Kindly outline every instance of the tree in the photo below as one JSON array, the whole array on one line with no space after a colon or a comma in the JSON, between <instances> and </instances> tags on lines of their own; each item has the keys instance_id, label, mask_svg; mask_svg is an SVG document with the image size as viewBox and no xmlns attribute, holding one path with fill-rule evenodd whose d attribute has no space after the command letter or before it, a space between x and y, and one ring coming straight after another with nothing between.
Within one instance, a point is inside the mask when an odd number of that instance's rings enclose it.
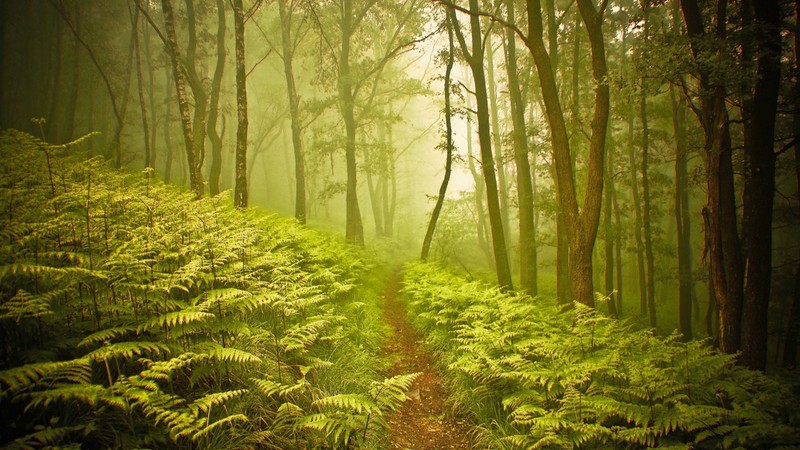
<instances>
[{"instance_id":1,"label":"tree","mask_svg":"<svg viewBox=\"0 0 800 450\"><path fill-rule=\"evenodd\" d=\"M246 78L245 65L244 16L242 0L233 0L234 14L235 39L237 103L237 116L238 120L235 165L235 177L234 204L240 208L245 208L248 204L247 175L247 144L248 122Z\"/></svg>"},{"instance_id":2,"label":"tree","mask_svg":"<svg viewBox=\"0 0 800 450\"><path fill-rule=\"evenodd\" d=\"M443 205L452 170L453 143L452 128L451 91L451 74L454 63L454 55L455 51L453 37L453 26L451 22L452 17L448 14L445 19L445 25L448 35L448 48L446 52L446 68L444 78L444 88L443 88L445 103L445 148L446 154L445 171L434 209L433 209L423 242L421 257L422 262L427 260L437 221Z\"/></svg>"},{"instance_id":3,"label":"tree","mask_svg":"<svg viewBox=\"0 0 800 450\"><path fill-rule=\"evenodd\" d=\"M537 254L534 217L533 188L526 131L525 114L525 105L519 83L515 36L513 30L507 27L505 32L506 48L506 64L513 129L512 133L518 197L519 221L519 240L520 280L521 288L533 296L538 295L537 274ZM506 1L507 19L509 23L516 23L514 0Z\"/></svg>"},{"instance_id":4,"label":"tree","mask_svg":"<svg viewBox=\"0 0 800 450\"><path fill-rule=\"evenodd\" d=\"M468 45L452 6L447 9L451 17L451 21L463 55L472 72L475 90L475 96L477 109L476 114L477 118L482 170L486 189L488 210L496 272L499 286L504 290L513 290L513 286L508 257L499 201L498 188L495 172L491 141L491 136L487 88L483 65L485 45L480 24L479 10L477 0L469 0L470 31L471 45Z\"/></svg>"},{"instance_id":5,"label":"tree","mask_svg":"<svg viewBox=\"0 0 800 450\"><path fill-rule=\"evenodd\" d=\"M173 5L171 0L162 0L162 11L164 18L165 33L164 40L172 63L173 75L178 101L190 180L190 187L196 198L201 198L204 194L204 188L203 175L201 171L204 153L206 97L194 68L194 59L196 47L196 38L192 0L187 0L187 6L190 10L188 16L190 32L189 45L187 59L191 64L183 64L177 38ZM187 89L187 85L191 86L195 106L194 117L192 117Z\"/></svg>"},{"instance_id":6,"label":"tree","mask_svg":"<svg viewBox=\"0 0 800 450\"><path fill-rule=\"evenodd\" d=\"M605 148L610 102L602 24L605 4L598 10L590 0L578 0L578 8L589 37L592 71L595 84L594 110L591 125L590 144L588 162L587 185L582 208L579 210L567 129L555 79L554 70L543 40L542 10L540 0L528 0L526 4L528 15L528 31L525 41L533 57L540 82L547 117L550 127L559 205L564 215L569 243L569 266L575 300L590 306L594 305L592 278L592 253L599 224L604 175Z\"/></svg>"},{"instance_id":7,"label":"tree","mask_svg":"<svg viewBox=\"0 0 800 450\"><path fill-rule=\"evenodd\" d=\"M217 123L219 116L219 112L221 88L226 56L225 42L226 34L226 16L224 0L216 0L217 16L216 47L216 62L211 84L210 101L208 120L207 126L208 136L212 146L210 174L209 175L209 190L211 195L217 195L220 191L220 179L222 164L222 137L217 129Z\"/></svg>"},{"instance_id":8,"label":"tree","mask_svg":"<svg viewBox=\"0 0 800 450\"><path fill-rule=\"evenodd\" d=\"M295 217L303 225L306 221L305 162L302 145L302 127L300 113L300 98L297 92L293 67L295 50L297 45L297 37L293 37L294 1L280 0L278 2L281 27L282 58L287 88L291 126L291 131L295 168Z\"/></svg>"}]
</instances>

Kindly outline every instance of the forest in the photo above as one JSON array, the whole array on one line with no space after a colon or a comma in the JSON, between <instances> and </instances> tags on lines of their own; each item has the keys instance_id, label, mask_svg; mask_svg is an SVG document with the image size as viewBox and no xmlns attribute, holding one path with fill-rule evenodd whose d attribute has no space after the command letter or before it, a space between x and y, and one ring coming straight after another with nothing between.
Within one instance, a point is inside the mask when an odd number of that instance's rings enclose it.
<instances>
[{"instance_id":1,"label":"forest","mask_svg":"<svg viewBox=\"0 0 800 450\"><path fill-rule=\"evenodd\" d=\"M0 0L0 448L480 449L800 448L800 37L800 0Z\"/></svg>"}]
</instances>

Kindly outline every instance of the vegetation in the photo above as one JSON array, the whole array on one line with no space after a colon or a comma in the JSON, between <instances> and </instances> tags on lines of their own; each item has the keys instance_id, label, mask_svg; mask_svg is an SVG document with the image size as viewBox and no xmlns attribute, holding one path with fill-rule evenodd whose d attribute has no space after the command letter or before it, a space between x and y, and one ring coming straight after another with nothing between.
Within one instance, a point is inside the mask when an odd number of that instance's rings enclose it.
<instances>
[{"instance_id":1,"label":"vegetation","mask_svg":"<svg viewBox=\"0 0 800 450\"><path fill-rule=\"evenodd\" d=\"M357 285L369 266L352 250L319 233L300 228L293 221L235 209L226 195L191 201L191 195L153 180L151 169L134 175L110 171L100 158L84 160L91 136L56 147L24 133L11 130L2 133L3 239L0 270L3 302L0 311L3 445L13 449L44 446L225 448L236 447L295 448L360 445L385 438L385 413L398 407L415 375L403 375L379 381L381 328L374 296Z\"/></svg>"},{"instance_id":2,"label":"vegetation","mask_svg":"<svg viewBox=\"0 0 800 450\"><path fill-rule=\"evenodd\" d=\"M406 287L418 323L433 339L459 403L476 419L478 446L627 447L653 446L746 447L793 445L798 419L785 406L796 400L800 331L800 0L0 0L0 366L0 445L119 447L386 447L389 428L412 437L386 415L423 386L439 386L431 363L399 369L391 352L417 353L416 339L395 296L400 264L416 258L436 264L410 267ZM498 286L464 283L446 274L452 269ZM397 342L380 341L386 330L404 330ZM419 372L381 381L382 373Z\"/></svg>"},{"instance_id":3,"label":"vegetation","mask_svg":"<svg viewBox=\"0 0 800 450\"><path fill-rule=\"evenodd\" d=\"M785 385L758 372L736 365L733 356L718 353L699 340L683 344L676 334L662 339L647 330L638 330L630 323L609 318L578 302L571 309L547 300L507 293L482 282L468 282L433 263L415 263L406 268L403 288L413 321L426 333L428 341L441 357L456 405L476 419L477 448L672 448L793 448L800 444L800 416L796 410L797 386ZM598 296L598 303L611 300Z\"/></svg>"}]
</instances>

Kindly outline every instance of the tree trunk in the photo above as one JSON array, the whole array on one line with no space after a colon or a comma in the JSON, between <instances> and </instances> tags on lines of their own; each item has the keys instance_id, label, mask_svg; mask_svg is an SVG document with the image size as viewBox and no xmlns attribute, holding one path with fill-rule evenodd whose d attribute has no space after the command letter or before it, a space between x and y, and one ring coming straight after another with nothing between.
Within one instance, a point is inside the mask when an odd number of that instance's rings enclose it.
<instances>
[{"instance_id":1,"label":"tree trunk","mask_svg":"<svg viewBox=\"0 0 800 450\"><path fill-rule=\"evenodd\" d=\"M293 65L294 47L291 36L293 12L287 8L287 0L278 0L281 25L281 31L284 71L287 87L291 125L291 130L295 164L295 216L299 223L305 224L307 211L306 204L306 194L305 167L301 136L302 127L299 108L300 98L297 93L294 76Z\"/></svg>"},{"instance_id":2,"label":"tree trunk","mask_svg":"<svg viewBox=\"0 0 800 450\"><path fill-rule=\"evenodd\" d=\"M498 284L502 290L513 290L513 286L508 257L500 207L497 182L495 175L491 142L490 115L485 76L483 70L483 39L480 24L478 0L470 0L469 5L470 11L471 53L462 33L453 9L449 10L454 30L465 58L471 68L475 85L475 93L477 108L478 129L483 177L485 182L490 226Z\"/></svg>"},{"instance_id":3,"label":"tree trunk","mask_svg":"<svg viewBox=\"0 0 800 450\"><path fill-rule=\"evenodd\" d=\"M244 208L248 206L247 173L247 146L248 124L245 55L245 41L244 16L242 0L233 0L234 14L235 42L236 78L237 98L237 116L238 120L235 165L234 203L236 207Z\"/></svg>"},{"instance_id":4,"label":"tree trunk","mask_svg":"<svg viewBox=\"0 0 800 450\"><path fill-rule=\"evenodd\" d=\"M800 334L800 260L796 270L794 289L784 348L783 363L784 367L791 369L796 367L797 360L798 338ZM800 76L794 80L794 112L792 116L792 128L795 136L800 136ZM794 173L798 195L800 195L800 140L794 144ZM800 34L794 32L793 47L795 70L800 72ZM800 27L800 0L795 0L795 25Z\"/></svg>"},{"instance_id":5,"label":"tree trunk","mask_svg":"<svg viewBox=\"0 0 800 450\"><path fill-rule=\"evenodd\" d=\"M364 246L363 228L357 194L356 136L356 123L354 111L354 98L350 64L350 40L352 36L353 0L343 0L341 20L342 44L338 65L339 108L345 125L346 136L345 145L345 152L347 179L346 196L346 229L345 238L348 243Z\"/></svg>"},{"instance_id":6,"label":"tree trunk","mask_svg":"<svg viewBox=\"0 0 800 450\"><path fill-rule=\"evenodd\" d=\"M217 123L219 115L219 106L221 85L225 64L226 53L225 44L226 25L225 8L224 0L216 0L217 16L218 20L216 38L216 63L213 77L211 85L210 100L207 128L208 135L212 148L212 157L209 178L209 191L212 196L220 193L220 181L222 162L222 138L217 130Z\"/></svg>"},{"instance_id":7,"label":"tree trunk","mask_svg":"<svg viewBox=\"0 0 800 450\"><path fill-rule=\"evenodd\" d=\"M688 154L685 131L685 106L682 100L677 99L673 89L671 85L669 91L672 109L673 135L675 143L675 169L674 216L676 220L679 292L678 307L679 325L678 330L681 334L684 341L689 341L693 338L692 325L692 280L691 243L689 205L688 170L687 166Z\"/></svg>"},{"instance_id":8,"label":"tree trunk","mask_svg":"<svg viewBox=\"0 0 800 450\"><path fill-rule=\"evenodd\" d=\"M533 191L525 121L525 106L519 84L516 49L516 37L511 29L506 27L506 36L507 46L506 65L511 105L511 111L513 127L514 158L516 167L519 219L519 247L520 269L520 284L522 289L532 296L536 296L538 292L537 279L537 265L536 242L534 223ZM506 0L508 23L515 23L515 9L513 0Z\"/></svg>"},{"instance_id":9,"label":"tree trunk","mask_svg":"<svg viewBox=\"0 0 800 450\"><path fill-rule=\"evenodd\" d=\"M701 99L698 117L705 133L705 141L703 153L707 185L707 201L703 211L706 247L709 263L709 271L719 312L719 348L726 353L736 353L740 347L743 294L742 286L741 247L738 234L728 113L725 101L726 97L725 87L712 81L711 74L701 69L699 74ZM696 0L680 0L693 58L697 60L709 57L699 41L706 35L702 14ZM718 0L715 21L716 26L715 35L717 39L725 39L727 19L727 1Z\"/></svg>"},{"instance_id":10,"label":"tree trunk","mask_svg":"<svg viewBox=\"0 0 800 450\"><path fill-rule=\"evenodd\" d=\"M173 72L173 79L175 84L187 159L187 163L189 167L190 187L196 198L201 198L204 193L203 179L196 153L195 135L193 131L192 118L187 90L187 81L180 63L180 54L177 43L173 6L171 0L162 0L162 9L164 17L165 31ZM196 108L202 107L198 104L195 96Z\"/></svg>"},{"instance_id":11,"label":"tree trunk","mask_svg":"<svg viewBox=\"0 0 800 450\"><path fill-rule=\"evenodd\" d=\"M139 12L138 8L134 7L135 11L135 19L133 20L134 34L133 38L136 66L136 74L138 95L140 104L140 109L142 125L145 154L144 168L148 168L152 166L152 157L153 149L151 148L150 131L148 121L147 105L145 101L144 85L143 81L141 52L139 39L138 18Z\"/></svg>"},{"instance_id":12,"label":"tree trunk","mask_svg":"<svg viewBox=\"0 0 800 450\"><path fill-rule=\"evenodd\" d=\"M451 74L454 62L454 53L453 28L451 22L451 16L447 15L445 24L448 34L448 56L444 79L445 117L445 147L446 151L445 172L439 191L435 206L432 212L424 239L421 255L421 261L427 260L437 221L443 205L452 169L452 157L453 149L450 93L451 81Z\"/></svg>"},{"instance_id":13,"label":"tree trunk","mask_svg":"<svg viewBox=\"0 0 800 450\"><path fill-rule=\"evenodd\" d=\"M588 306L594 306L592 278L592 252L599 224L604 175L605 149L610 95L606 77L607 72L602 27L602 11L598 12L590 0L578 0L578 7L589 36L593 77L596 83L588 163L587 186L582 209L579 213L567 131L555 80L553 68L542 39L543 31L540 0L527 0L528 18L528 37L527 42L538 71L547 118L550 125L553 151L556 169L559 205L564 213L570 249L569 257L570 275L576 300Z\"/></svg>"},{"instance_id":14,"label":"tree trunk","mask_svg":"<svg viewBox=\"0 0 800 450\"><path fill-rule=\"evenodd\" d=\"M781 76L781 20L780 7L777 0L761 0L753 2L756 35L755 44L757 49L755 85L753 89L751 120L749 126L751 139L745 141L745 171L743 195L742 233L746 238L743 250L745 261L744 296L742 334L742 352L741 361L750 368L761 370L766 368L768 333L768 313L772 267L772 223L775 182L775 154L774 149L776 116Z\"/></svg>"},{"instance_id":15,"label":"tree trunk","mask_svg":"<svg viewBox=\"0 0 800 450\"><path fill-rule=\"evenodd\" d=\"M608 299L609 316L614 317L619 316L616 306L614 290L614 249L615 237L614 227L612 223L612 212L614 204L614 181L613 152L609 150L609 159L605 177L606 187L605 191L604 214L604 226L605 280L605 294Z\"/></svg>"},{"instance_id":16,"label":"tree trunk","mask_svg":"<svg viewBox=\"0 0 800 450\"><path fill-rule=\"evenodd\" d=\"M151 128L150 139L150 147L151 151L150 160L150 167L156 169L157 155L157 136L158 124L156 110L155 84L153 64L154 62L151 52L150 39L150 32L148 27L144 27L143 37L144 36L145 59L147 60L149 94L148 98L150 105L150 124Z\"/></svg>"},{"instance_id":17,"label":"tree trunk","mask_svg":"<svg viewBox=\"0 0 800 450\"><path fill-rule=\"evenodd\" d=\"M655 274L652 236L651 217L651 203L649 183L649 127L647 113L646 88L646 81L643 77L640 95L640 108L642 128L641 150L642 154L641 166L642 180L642 219L646 269L646 282L647 308L650 328L656 329L655 288ZM645 20L645 29L647 28L646 19Z\"/></svg>"},{"instance_id":18,"label":"tree trunk","mask_svg":"<svg viewBox=\"0 0 800 450\"><path fill-rule=\"evenodd\" d=\"M485 36L486 62L486 67L487 85L489 97L489 104L491 132L494 154L493 154L497 177L498 191L502 225L506 234L510 233L509 222L508 185L506 178L506 173L505 164L503 156L503 146L501 140L501 135L496 88L497 86L494 74L494 48L490 32ZM507 254L510 251L509 242L507 238L505 244Z\"/></svg>"},{"instance_id":19,"label":"tree trunk","mask_svg":"<svg viewBox=\"0 0 800 450\"><path fill-rule=\"evenodd\" d=\"M165 162L164 165L164 183L170 183L172 173L173 155L171 131L171 116L172 98L171 100L173 89L169 87L172 82L171 71L169 67L165 67L165 83L166 89L165 102L164 125Z\"/></svg>"}]
</instances>

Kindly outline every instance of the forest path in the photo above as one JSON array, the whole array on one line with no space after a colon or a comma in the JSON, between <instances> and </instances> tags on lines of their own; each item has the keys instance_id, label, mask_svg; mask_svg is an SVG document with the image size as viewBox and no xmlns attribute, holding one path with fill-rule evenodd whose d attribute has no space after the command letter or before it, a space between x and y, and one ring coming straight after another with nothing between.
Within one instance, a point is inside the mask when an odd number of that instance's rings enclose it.
<instances>
[{"instance_id":1,"label":"forest path","mask_svg":"<svg viewBox=\"0 0 800 450\"><path fill-rule=\"evenodd\" d=\"M393 361L389 376L400 374L421 372L421 376L414 383L409 394L409 398L398 411L389 416L390 432L390 449L437 450L457 449L462 450L470 448L468 435L469 428L465 421L458 420L448 411L449 407L446 403L447 393L441 378L437 372L432 355L424 348L423 338L408 321L405 305L399 298L400 274L396 272L390 276L383 293L384 299L384 321L391 327L392 332L384 345L384 353Z\"/></svg>"}]
</instances>

